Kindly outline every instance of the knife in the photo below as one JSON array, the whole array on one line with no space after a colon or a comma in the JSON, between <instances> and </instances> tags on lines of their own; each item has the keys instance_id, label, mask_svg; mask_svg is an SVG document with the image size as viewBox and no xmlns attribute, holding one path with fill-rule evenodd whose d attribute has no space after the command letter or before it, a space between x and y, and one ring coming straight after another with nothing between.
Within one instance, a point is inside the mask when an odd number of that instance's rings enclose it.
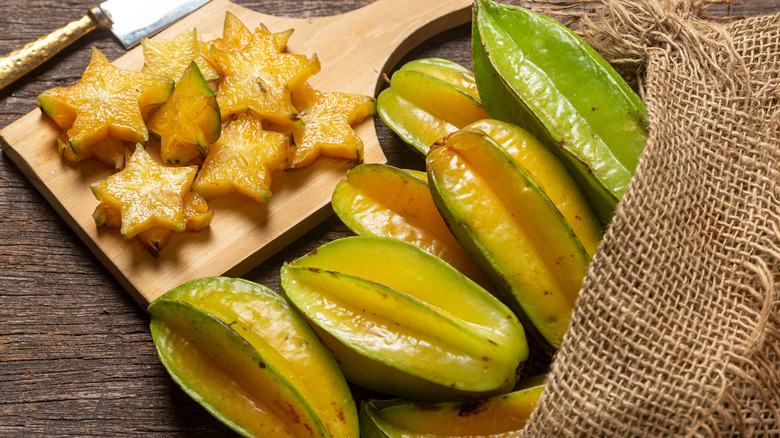
<instances>
[{"instance_id":1,"label":"knife","mask_svg":"<svg viewBox=\"0 0 780 438\"><path fill-rule=\"evenodd\" d=\"M80 19L72 22L63 27L0 58L0 90L29 72L87 33L98 28L108 28L119 40L126 49L133 47L144 37L151 36L177 20L207 3L210 0L108 0L92 8Z\"/></svg>"}]
</instances>

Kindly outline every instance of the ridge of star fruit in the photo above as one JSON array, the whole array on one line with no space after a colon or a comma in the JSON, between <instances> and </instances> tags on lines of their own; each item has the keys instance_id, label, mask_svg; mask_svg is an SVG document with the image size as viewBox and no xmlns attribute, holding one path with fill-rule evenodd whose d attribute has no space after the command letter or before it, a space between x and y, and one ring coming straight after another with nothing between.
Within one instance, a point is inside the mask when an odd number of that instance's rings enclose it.
<instances>
[{"instance_id":1,"label":"ridge of star fruit","mask_svg":"<svg viewBox=\"0 0 780 438\"><path fill-rule=\"evenodd\" d=\"M197 37L196 27L190 27L171 39L158 39L142 38L141 42L144 59L144 64L141 71L146 73L165 76L178 81L191 62L195 62L207 82L211 82L219 79L219 73L204 56L200 42Z\"/></svg>"}]
</instances>

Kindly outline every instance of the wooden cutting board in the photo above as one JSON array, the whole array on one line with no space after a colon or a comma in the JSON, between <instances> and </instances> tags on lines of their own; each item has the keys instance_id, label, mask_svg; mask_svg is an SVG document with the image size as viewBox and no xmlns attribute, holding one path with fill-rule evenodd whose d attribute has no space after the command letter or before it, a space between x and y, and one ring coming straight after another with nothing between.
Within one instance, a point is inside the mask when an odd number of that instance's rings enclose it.
<instances>
[{"instance_id":1,"label":"wooden cutting board","mask_svg":"<svg viewBox=\"0 0 780 438\"><path fill-rule=\"evenodd\" d=\"M88 185L109 176L113 170L91 160L71 165L58 155L55 139L59 128L37 108L0 131L0 144L5 152L124 287L143 307L166 291L191 279L220 275L241 276L308 231L331 214L329 202L334 187L354 162L323 157L308 168L273 173L271 203L264 205L236 196L209 201L215 219L205 231L181 233L173 237L158 258L153 258L138 240L124 240L117 231L96 227L91 215L98 203ZM322 64L322 70L308 82L317 89L376 96L382 76L413 47L433 35L469 21L472 0L439 0L435 2L416 0L381 0L349 13L314 19L302 19L275 17L258 13L224 0L214 0L159 34L156 38L170 39L191 26L197 27L200 39L207 40L221 36L225 13L230 10L252 30L262 23L274 32L295 28L287 47L287 52L310 55L317 54ZM355 127L365 146L365 162L386 162L375 132L372 118ZM138 47L113 62L116 66L138 71L143 65L142 48ZM152 138L148 148L153 154L159 143Z\"/></svg>"}]
</instances>

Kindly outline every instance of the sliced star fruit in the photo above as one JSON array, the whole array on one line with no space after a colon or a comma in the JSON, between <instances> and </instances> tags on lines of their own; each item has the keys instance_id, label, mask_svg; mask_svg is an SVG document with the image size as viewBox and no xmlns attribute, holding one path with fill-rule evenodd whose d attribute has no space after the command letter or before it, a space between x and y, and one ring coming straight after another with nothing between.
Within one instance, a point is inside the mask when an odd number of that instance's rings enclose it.
<instances>
[{"instance_id":1,"label":"sliced star fruit","mask_svg":"<svg viewBox=\"0 0 780 438\"><path fill-rule=\"evenodd\" d=\"M220 111L213 93L207 81L203 76L195 62L191 62L177 82L173 92L166 103L161 106L149 119L148 124L149 130L161 139L161 149L160 154L163 161L167 163L186 163L195 160L208 153L209 145L217 141L220 135L222 127Z\"/></svg>"},{"instance_id":2,"label":"sliced star fruit","mask_svg":"<svg viewBox=\"0 0 780 438\"><path fill-rule=\"evenodd\" d=\"M136 145L135 150L124 168L106 179L90 184L93 193L98 200L119 212L121 221L120 232L125 238L129 239L148 229L159 226L178 232L185 230L187 225L185 216L184 197L189 191L197 170L196 166L176 167L165 167L155 162L141 145Z\"/></svg>"},{"instance_id":3,"label":"sliced star fruit","mask_svg":"<svg viewBox=\"0 0 780 438\"><path fill-rule=\"evenodd\" d=\"M387 394L422 400L473 399L510 391L517 381L517 371L529 355L523 327L509 309L496 298L440 259L407 242L392 238L356 236L335 240L281 268L281 288L292 304L308 318L324 343L332 350L347 379L358 385Z\"/></svg>"},{"instance_id":4,"label":"sliced star fruit","mask_svg":"<svg viewBox=\"0 0 780 438\"><path fill-rule=\"evenodd\" d=\"M59 153L67 162L75 163L83 161L87 159L93 158L100 162L117 170L123 168L126 158L129 154L129 150L125 147L125 142L111 137L107 137L80 154L76 154L73 150L68 140L66 131L62 131L56 138Z\"/></svg>"},{"instance_id":5,"label":"sliced star fruit","mask_svg":"<svg viewBox=\"0 0 780 438\"><path fill-rule=\"evenodd\" d=\"M293 94L294 103L304 124L295 125L292 130L296 146L295 156L289 168L301 168L311 164L321 155L355 160L361 163L363 154L363 143L351 126L374 114L376 106L375 100L368 96L335 92L323 93L306 84L300 89Z\"/></svg>"},{"instance_id":6,"label":"sliced star fruit","mask_svg":"<svg viewBox=\"0 0 780 438\"><path fill-rule=\"evenodd\" d=\"M74 153L79 154L108 137L129 142L146 144L148 137L148 131L144 122L145 116L167 100L174 86L174 80L166 77L139 72L123 70L113 66L97 49L93 47L90 63L79 81L71 86L50 89L38 95L38 103L42 110L54 120L60 128L67 131L67 137Z\"/></svg>"},{"instance_id":7,"label":"sliced star fruit","mask_svg":"<svg viewBox=\"0 0 780 438\"><path fill-rule=\"evenodd\" d=\"M320 71L320 63L315 54L311 59L303 55L283 53L278 50L278 44L273 34L265 28L258 28L242 50L214 50L214 61L223 74L223 79L220 83L217 94L217 101L221 110L223 121L227 120L234 115L245 113L271 121L282 126L290 126L297 118L297 112L291 101L291 91L299 87L311 76Z\"/></svg>"},{"instance_id":8,"label":"sliced star fruit","mask_svg":"<svg viewBox=\"0 0 780 438\"><path fill-rule=\"evenodd\" d=\"M145 62L141 71L146 73L165 76L178 81L191 62L195 62L207 82L216 81L219 77L219 73L203 55L201 44L198 40L195 27L191 27L171 39L156 39L142 38L141 42Z\"/></svg>"},{"instance_id":9,"label":"sliced star fruit","mask_svg":"<svg viewBox=\"0 0 780 438\"><path fill-rule=\"evenodd\" d=\"M207 42L202 47L202 52L206 58L216 64L213 57L218 51L241 50L249 43L253 35L252 31L244 25L240 19L230 12L226 11L223 29L223 36ZM280 52L284 51L288 40L293 32L293 28L288 30L272 34L276 44L276 49ZM267 27L261 23L259 27L263 32L268 31Z\"/></svg>"},{"instance_id":10,"label":"sliced star fruit","mask_svg":"<svg viewBox=\"0 0 780 438\"><path fill-rule=\"evenodd\" d=\"M271 171L284 168L292 151L290 136L276 132L264 130L261 121L247 115L242 115L227 125L218 141L212 145L192 188L202 194L208 199L234 192L242 194L261 203L268 203L270 199Z\"/></svg>"},{"instance_id":11,"label":"sliced star fruit","mask_svg":"<svg viewBox=\"0 0 780 438\"><path fill-rule=\"evenodd\" d=\"M246 280L221 277L211 277L188 282L164 294L149 306L151 332L160 360L176 383L189 395L218 419L241 435L249 437L308 437L357 438L359 434L357 410L349 389L331 353L324 347L303 317L280 296L266 287Z\"/></svg>"},{"instance_id":12,"label":"sliced star fruit","mask_svg":"<svg viewBox=\"0 0 780 438\"><path fill-rule=\"evenodd\" d=\"M183 196L184 207L184 218L187 231L197 231L209 226L213 216L213 211L209 210L205 199L197 193L190 191ZM167 245L176 231L163 226L155 226L136 234L138 238L154 257L158 257L163 248ZM93 218L98 227L104 226L118 230L121 226L121 216L119 211L108 202L102 202L96 207Z\"/></svg>"}]
</instances>

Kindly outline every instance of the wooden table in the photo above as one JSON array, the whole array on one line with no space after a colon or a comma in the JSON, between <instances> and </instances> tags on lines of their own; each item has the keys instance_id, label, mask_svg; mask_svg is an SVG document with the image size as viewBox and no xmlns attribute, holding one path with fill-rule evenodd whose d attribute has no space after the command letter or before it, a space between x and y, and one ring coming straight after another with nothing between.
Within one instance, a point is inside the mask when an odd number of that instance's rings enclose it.
<instances>
[{"instance_id":1,"label":"wooden table","mask_svg":"<svg viewBox=\"0 0 780 438\"><path fill-rule=\"evenodd\" d=\"M6 155L0 153L0 436L111 436L132 435L155 436L228 436L233 433L184 394L171 380L157 358L148 327L148 314L128 295L15 166ZM0 92L0 129L35 108L37 95L48 88L69 85L77 81L89 61L89 47L96 46L111 60L123 55L124 50L108 31L100 31L86 37L21 80ZM0 23L0 53L6 53L70 21L80 18L94 3L86 0L36 0L25 2L4 2ZM333 216L300 239L245 276L278 291L279 269L282 263L298 257L328 241L352 234ZM367 0L233 1L265 14L310 17L346 12L371 2ZM402 61L440 55L470 67L470 26L464 25L436 36L411 51ZM377 119L377 133L390 165L423 169L422 159L416 156ZM780 0L753 0L732 7L732 15L780 11Z\"/></svg>"}]
</instances>

